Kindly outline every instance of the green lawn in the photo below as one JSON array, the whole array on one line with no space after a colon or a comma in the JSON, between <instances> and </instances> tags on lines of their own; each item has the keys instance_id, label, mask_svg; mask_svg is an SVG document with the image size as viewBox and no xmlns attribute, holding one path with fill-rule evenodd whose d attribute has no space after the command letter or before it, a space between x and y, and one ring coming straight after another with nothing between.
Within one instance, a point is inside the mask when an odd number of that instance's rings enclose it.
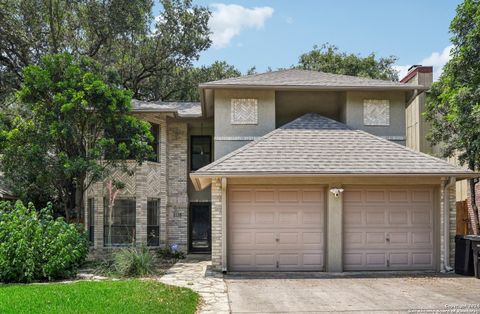
<instances>
[{"instance_id":1,"label":"green lawn","mask_svg":"<svg viewBox=\"0 0 480 314\"><path fill-rule=\"evenodd\" d=\"M72 283L31 284L25 285L18 284L0 285L0 313L97 313L194 313L198 302L198 295L190 289L172 287L153 281L128 280L114 281L83 281Z\"/></svg>"}]
</instances>

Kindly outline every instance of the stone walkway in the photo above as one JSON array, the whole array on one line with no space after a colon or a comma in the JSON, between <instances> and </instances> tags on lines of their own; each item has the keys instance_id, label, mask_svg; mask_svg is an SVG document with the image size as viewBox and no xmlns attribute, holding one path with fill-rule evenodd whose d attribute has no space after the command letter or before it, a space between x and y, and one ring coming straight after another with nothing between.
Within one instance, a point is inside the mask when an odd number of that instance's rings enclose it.
<instances>
[{"instance_id":1,"label":"stone walkway","mask_svg":"<svg viewBox=\"0 0 480 314\"><path fill-rule=\"evenodd\" d=\"M211 262L210 256L190 255L187 258L178 262L166 272L166 274L159 279L162 283L189 288L199 293L202 299L198 313L212 314L215 313L223 314L230 313L230 309L226 284L221 273L215 272L210 269Z\"/></svg>"}]
</instances>

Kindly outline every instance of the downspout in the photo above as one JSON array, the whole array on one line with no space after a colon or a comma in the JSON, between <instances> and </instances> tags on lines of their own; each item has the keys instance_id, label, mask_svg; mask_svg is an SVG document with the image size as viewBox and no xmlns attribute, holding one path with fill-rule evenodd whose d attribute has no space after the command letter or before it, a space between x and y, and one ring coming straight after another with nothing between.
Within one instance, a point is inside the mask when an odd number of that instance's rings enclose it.
<instances>
[{"instance_id":1,"label":"downspout","mask_svg":"<svg viewBox=\"0 0 480 314\"><path fill-rule=\"evenodd\" d=\"M443 199L444 221L444 264L445 272L450 272L454 269L450 265L450 226L449 215L450 217L449 198L449 188L453 186L456 182L456 179L454 177L450 177L444 184L443 191Z\"/></svg>"}]
</instances>

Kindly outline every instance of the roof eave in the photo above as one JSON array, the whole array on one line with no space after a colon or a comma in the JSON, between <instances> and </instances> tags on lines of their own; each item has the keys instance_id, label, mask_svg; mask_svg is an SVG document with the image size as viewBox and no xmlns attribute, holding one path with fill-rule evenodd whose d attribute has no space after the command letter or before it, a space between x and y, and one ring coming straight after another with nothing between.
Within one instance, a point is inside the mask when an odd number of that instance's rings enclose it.
<instances>
[{"instance_id":1,"label":"roof eave","mask_svg":"<svg viewBox=\"0 0 480 314\"><path fill-rule=\"evenodd\" d=\"M220 177L233 178L255 177L253 178L267 177L329 177L333 176L338 177L393 177L391 176L400 177L451 177L456 179L457 181L472 178L480 178L480 173L472 172L459 173L451 172L417 173L337 173L333 172L329 173L313 173L291 172L252 172L254 173L246 172L210 172L208 173L191 173L190 177L196 190L202 190L210 185L211 179Z\"/></svg>"},{"instance_id":2,"label":"roof eave","mask_svg":"<svg viewBox=\"0 0 480 314\"><path fill-rule=\"evenodd\" d=\"M247 84L200 84L199 87L200 90L207 89L264 89L287 90L320 90L324 91L351 90L399 90L401 91L418 90L424 91L430 89L422 85L414 85L408 84L397 86L336 86L314 85L269 85Z\"/></svg>"}]
</instances>

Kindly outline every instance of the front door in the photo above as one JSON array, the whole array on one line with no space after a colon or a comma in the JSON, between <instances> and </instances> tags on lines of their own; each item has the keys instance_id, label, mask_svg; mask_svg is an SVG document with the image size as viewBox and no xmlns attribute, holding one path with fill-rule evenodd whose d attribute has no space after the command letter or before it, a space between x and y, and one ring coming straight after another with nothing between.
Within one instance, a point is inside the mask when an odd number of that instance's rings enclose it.
<instances>
[{"instance_id":1,"label":"front door","mask_svg":"<svg viewBox=\"0 0 480 314\"><path fill-rule=\"evenodd\" d=\"M191 203L190 207L189 216L189 252L196 253L211 253L211 203Z\"/></svg>"}]
</instances>

